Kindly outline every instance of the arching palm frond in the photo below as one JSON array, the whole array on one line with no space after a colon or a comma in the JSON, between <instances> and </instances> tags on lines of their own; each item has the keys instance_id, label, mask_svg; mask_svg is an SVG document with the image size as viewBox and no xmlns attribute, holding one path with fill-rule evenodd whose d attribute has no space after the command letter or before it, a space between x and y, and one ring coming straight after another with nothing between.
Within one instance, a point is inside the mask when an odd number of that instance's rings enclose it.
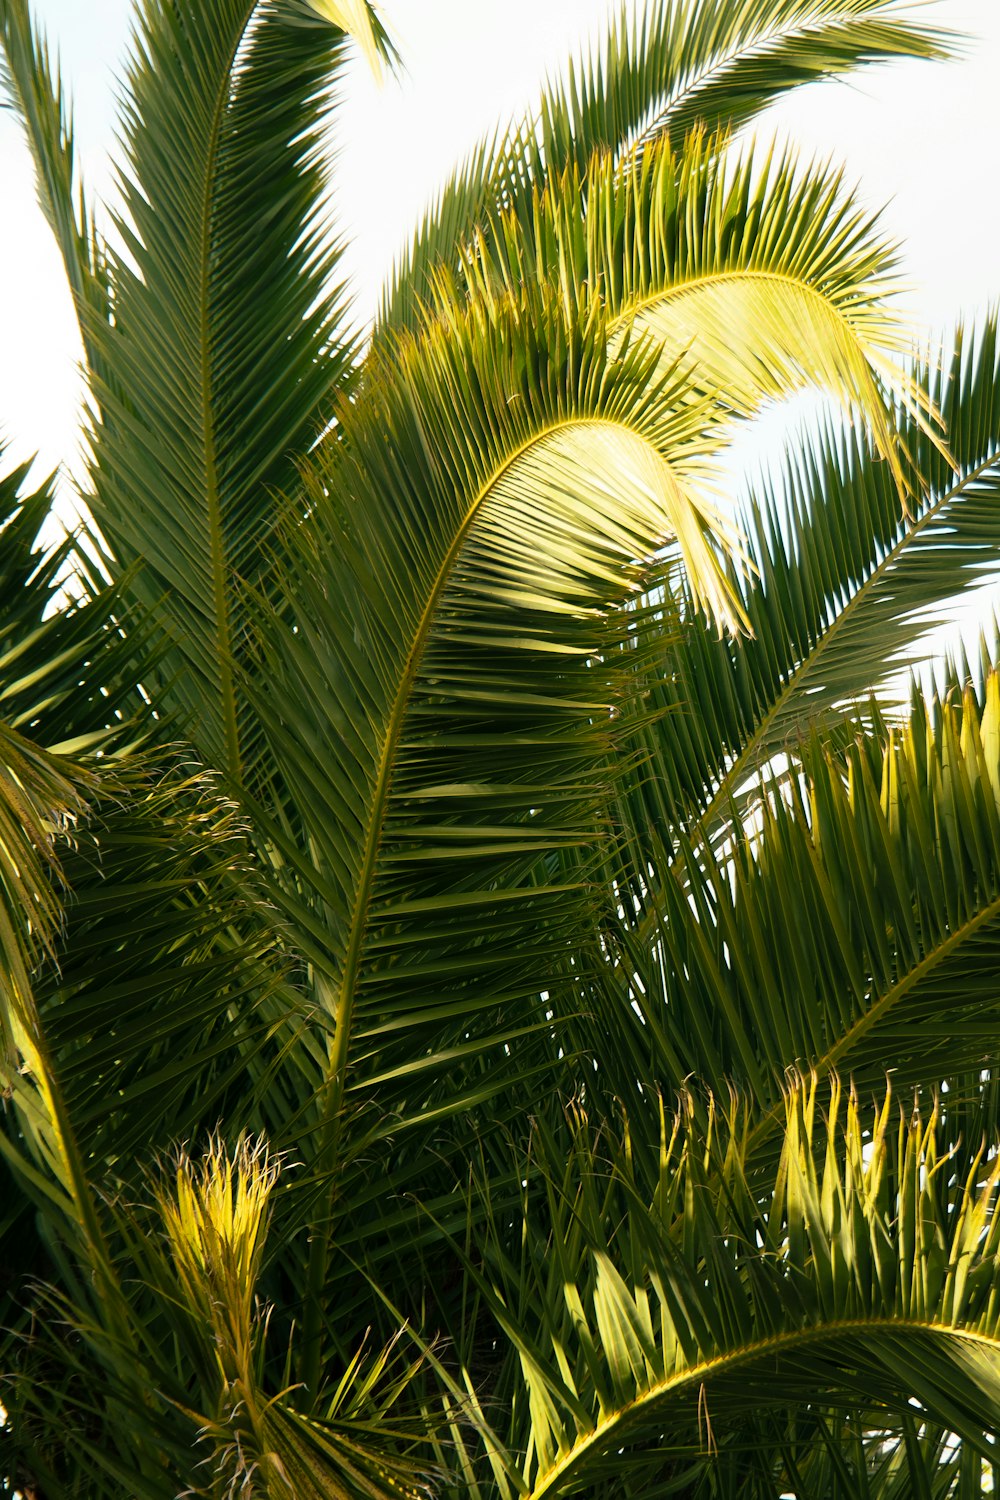
<instances>
[{"instance_id":1,"label":"arching palm frond","mask_svg":"<svg viewBox=\"0 0 1000 1500\"><path fill-rule=\"evenodd\" d=\"M540 1132L518 1170L526 1185L524 1221L512 1246L498 1229L467 1269L480 1294L480 1313L509 1344L510 1356L488 1408L493 1426L491 1461L499 1493L511 1496L705 1495L728 1472L737 1484L769 1470L773 1486L790 1483L777 1433L793 1411L807 1430L821 1412L860 1416L863 1428L907 1434L914 1420L938 1422L986 1456L997 1391L995 1163L978 1137L956 1146L934 1107L897 1110L889 1098L872 1111L834 1086L830 1094L807 1082L791 1090L782 1113L782 1153L765 1191L748 1187L746 1145L750 1108L710 1114L708 1134L688 1119L659 1121L660 1148L648 1173L631 1154L629 1121L596 1132L581 1114L566 1128ZM657 1117L654 1096L643 1107Z\"/></svg>"},{"instance_id":2,"label":"arching palm frond","mask_svg":"<svg viewBox=\"0 0 1000 1500\"><path fill-rule=\"evenodd\" d=\"M712 132L743 126L782 93L804 82L894 56L943 57L954 40L942 29L919 24L892 0L758 0L707 8L691 0L660 0L631 19L623 9L598 55L545 92L538 112L481 145L447 185L417 231L386 291L382 314L383 326L414 325L440 266L453 267L477 231L498 208L508 207L527 228L533 191L570 168L583 176L593 153L609 152L613 158L668 133L678 147L695 125Z\"/></svg>"},{"instance_id":3,"label":"arching palm frond","mask_svg":"<svg viewBox=\"0 0 1000 1500\"><path fill-rule=\"evenodd\" d=\"M698 131L676 152L666 142L623 164L609 154L592 158L585 173L550 174L544 191L533 195L527 229L511 209L491 217L464 257L464 279L475 295L487 295L495 282L510 289L538 277L556 282L568 302L600 292L609 313L612 342L626 328L654 338L670 363L683 355L690 363L693 380L717 401L721 414L754 415L763 403L811 383L820 386L868 423L900 489L904 487L904 459L882 387L895 394L918 433L929 428L930 401L923 388L892 360L903 348L903 331L886 298L894 289L895 251L845 191L840 174L815 168L802 171L791 153L759 160L759 153L740 153ZM458 300L454 277L439 277L442 300Z\"/></svg>"},{"instance_id":4,"label":"arching palm frond","mask_svg":"<svg viewBox=\"0 0 1000 1500\"><path fill-rule=\"evenodd\" d=\"M318 473L310 519L291 534L282 585L296 623L265 622L257 710L289 794L285 825L260 811L281 863L275 890L300 931L332 1029L327 1082L320 1094L319 1171L333 1169L344 1108L377 1090L394 1129L434 1116L433 1096L445 1079L449 1112L502 1081L505 1042L545 1024L538 994L562 971L591 903L585 869L571 882L539 877L539 864L557 849L590 847L610 770L618 689L613 651L602 668L607 643L629 627L613 607L639 588L663 539L679 535L699 593L725 610L710 525L696 488L705 411L682 376L657 373L657 355L643 341L611 358L601 304L570 310L543 288L526 288L522 296L479 305L399 345L383 368L374 363ZM467 1065L486 1047L494 1062L493 1084Z\"/></svg>"}]
</instances>

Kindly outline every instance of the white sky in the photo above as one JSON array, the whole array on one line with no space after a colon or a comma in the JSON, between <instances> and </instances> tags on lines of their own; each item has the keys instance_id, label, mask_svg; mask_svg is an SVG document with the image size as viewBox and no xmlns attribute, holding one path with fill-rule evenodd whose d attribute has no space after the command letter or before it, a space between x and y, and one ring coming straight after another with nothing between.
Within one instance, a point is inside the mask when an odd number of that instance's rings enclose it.
<instances>
[{"instance_id":1,"label":"white sky","mask_svg":"<svg viewBox=\"0 0 1000 1500\"><path fill-rule=\"evenodd\" d=\"M1000 123L1000 0L936 0L927 15L970 35L967 58L952 64L901 63L871 70L849 83L823 83L797 92L767 116L757 134L781 133L801 142L804 152L842 160L870 206L884 207L887 226L904 243L913 314L935 328L980 309L1000 291L1000 195L995 191ZM376 88L362 65L354 66L337 125L342 148L337 173L339 223L353 239L349 262L363 313L372 310L383 274L433 191L482 135L532 102L540 79L597 33L618 0L383 0L382 13L402 52L407 75ZM72 317L58 259L35 205L29 165L12 119L0 115L0 202L0 424L18 457L38 451L47 468L72 455L78 392ZM34 0L72 87L84 162L90 184L103 190L109 182L107 155L112 142L114 81L126 43L129 0Z\"/></svg>"}]
</instances>

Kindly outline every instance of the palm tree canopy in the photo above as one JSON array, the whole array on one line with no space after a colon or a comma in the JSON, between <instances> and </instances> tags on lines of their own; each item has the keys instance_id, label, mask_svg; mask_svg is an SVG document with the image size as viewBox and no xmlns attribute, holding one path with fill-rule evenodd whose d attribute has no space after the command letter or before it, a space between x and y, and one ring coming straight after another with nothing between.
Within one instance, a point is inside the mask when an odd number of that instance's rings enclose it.
<instances>
[{"instance_id":1,"label":"palm tree canopy","mask_svg":"<svg viewBox=\"0 0 1000 1500\"><path fill-rule=\"evenodd\" d=\"M369 339L357 338L326 211L326 127L352 47L391 72L392 39L363 0L141 0L121 100L120 191L113 220L93 210L77 177L67 96L25 0L0 0L0 84L22 122L80 321L88 382L85 502L93 527L50 548L37 543L56 491L14 471L0 482L0 1011L5 1494L172 1500L178 1493L287 1500L553 1500L564 1497L966 1497L988 1493L1000 1389L996 943L1000 937L1000 682L993 643L941 669L937 694L899 698L897 661L955 595L1000 563L1000 358L995 318L920 357L894 307L898 252L835 170L757 148L744 130L787 89L895 57L945 58L954 39L895 0L651 0L454 174L399 257ZM805 386L827 391L830 412L738 506L726 494L725 449L765 405Z\"/></svg>"}]
</instances>

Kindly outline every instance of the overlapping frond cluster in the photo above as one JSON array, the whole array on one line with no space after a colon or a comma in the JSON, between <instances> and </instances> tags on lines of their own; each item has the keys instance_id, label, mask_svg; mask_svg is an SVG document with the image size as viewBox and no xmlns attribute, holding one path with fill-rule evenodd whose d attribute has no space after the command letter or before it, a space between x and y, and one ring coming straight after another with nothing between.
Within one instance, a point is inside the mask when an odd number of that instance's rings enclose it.
<instances>
[{"instance_id":1,"label":"overlapping frond cluster","mask_svg":"<svg viewBox=\"0 0 1000 1500\"><path fill-rule=\"evenodd\" d=\"M640 1493L699 1493L697 1472L777 1476L769 1443L784 1457L808 1448L811 1425L861 1410L874 1434L906 1396L921 1415L934 1409L957 1434L982 1445L985 1403L997 1400L997 1164L977 1137L956 1146L939 1109L900 1110L888 1094L876 1107L862 1107L856 1094L806 1080L785 1094L783 1151L765 1190L750 1172L752 1127L745 1108L711 1109L703 1126L686 1111L671 1122L650 1098L659 1148L650 1163L632 1153L628 1125L594 1128L584 1113L573 1116L570 1149L541 1133L520 1170L527 1187L520 1249L492 1241L470 1274L515 1352L520 1372L511 1425L523 1438L515 1454L494 1453L501 1493L540 1496L612 1493L616 1475L639 1477ZM789 1413L803 1413L802 1431L787 1423ZM532 1179L542 1179L544 1195L531 1193Z\"/></svg>"},{"instance_id":2,"label":"overlapping frond cluster","mask_svg":"<svg viewBox=\"0 0 1000 1500\"><path fill-rule=\"evenodd\" d=\"M439 264L448 262L498 203L513 206L522 222L527 223L535 185L573 165L582 172L595 150L626 154L661 136L680 142L692 129L727 130L747 124L784 93L800 84L896 56L943 57L953 41L943 29L918 22L910 10L890 0L756 0L707 8L692 0L640 7L631 17L624 6L601 51L545 92L537 112L479 147L446 187L416 233L384 298L383 321L390 328L413 321Z\"/></svg>"},{"instance_id":3,"label":"overlapping frond cluster","mask_svg":"<svg viewBox=\"0 0 1000 1500\"><path fill-rule=\"evenodd\" d=\"M950 40L890 0L662 0L613 25L602 52L546 92L537 114L483 147L443 193L398 266L368 348L355 341L323 210L326 120L352 40L379 67L393 52L375 12L355 0L142 0L124 92L118 250L106 255L76 180L62 86L21 0L0 0L1 82L23 118L80 317L90 381L88 499L100 536L36 550L52 488L25 498L23 472L0 485L0 975L5 1046L0 1287L3 1296L1 1484L40 1496L474 1500L967 1498L989 1492L1000 1390L996 963L1000 930L1000 678L993 648L940 674L937 695L899 703L899 654L1000 561L1000 369L995 318L936 356L909 360L892 302L896 254L834 170L756 151L734 135L790 86L897 55L940 57ZM740 424L804 384L832 395L831 414L740 509L722 494L720 454Z\"/></svg>"}]
</instances>

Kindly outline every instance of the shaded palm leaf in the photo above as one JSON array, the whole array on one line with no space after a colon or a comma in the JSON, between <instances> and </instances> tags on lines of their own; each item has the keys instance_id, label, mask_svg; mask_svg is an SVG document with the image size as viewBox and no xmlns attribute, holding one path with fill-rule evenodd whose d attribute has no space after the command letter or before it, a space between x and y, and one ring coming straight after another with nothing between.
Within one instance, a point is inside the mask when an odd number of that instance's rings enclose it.
<instances>
[{"instance_id":1,"label":"shaded palm leaf","mask_svg":"<svg viewBox=\"0 0 1000 1500\"><path fill-rule=\"evenodd\" d=\"M935 1110L895 1113L888 1100L870 1117L835 1087L823 1109L814 1084L793 1089L785 1106L782 1156L765 1194L749 1190L744 1172L747 1114L734 1108L728 1120L715 1117L708 1137L689 1122L662 1125L659 1164L649 1181L632 1164L627 1123L598 1136L579 1118L568 1151L561 1136L540 1140L520 1173L543 1181L548 1207L528 1208L520 1251L513 1259L497 1241L485 1246L483 1268L468 1268L516 1361L509 1410L495 1413L506 1438L493 1458L502 1494L532 1496L700 1493L696 1482L742 1451L751 1473L762 1436L760 1413L797 1411L808 1423L814 1404L864 1411L870 1428L923 1413L964 1436L972 1451L985 1449L1000 1378L995 1282L997 1172L978 1140L953 1148Z\"/></svg>"},{"instance_id":2,"label":"shaded palm leaf","mask_svg":"<svg viewBox=\"0 0 1000 1500\"><path fill-rule=\"evenodd\" d=\"M139 564L130 592L158 617L171 645L164 667L168 702L181 709L185 727L207 760L237 777L243 765L237 676L245 628L234 587L239 578L254 580L275 519L274 490L294 486L297 462L329 419L333 394L346 379L354 350L342 335L344 297L331 284L340 253L326 236L322 210L324 123L333 80L345 53L345 34L310 10L275 1L231 0L209 7L178 1L144 6L123 103L126 153L119 229L128 251L113 261L114 322L101 332L101 360L93 386L98 408L88 504L120 564Z\"/></svg>"}]
</instances>

